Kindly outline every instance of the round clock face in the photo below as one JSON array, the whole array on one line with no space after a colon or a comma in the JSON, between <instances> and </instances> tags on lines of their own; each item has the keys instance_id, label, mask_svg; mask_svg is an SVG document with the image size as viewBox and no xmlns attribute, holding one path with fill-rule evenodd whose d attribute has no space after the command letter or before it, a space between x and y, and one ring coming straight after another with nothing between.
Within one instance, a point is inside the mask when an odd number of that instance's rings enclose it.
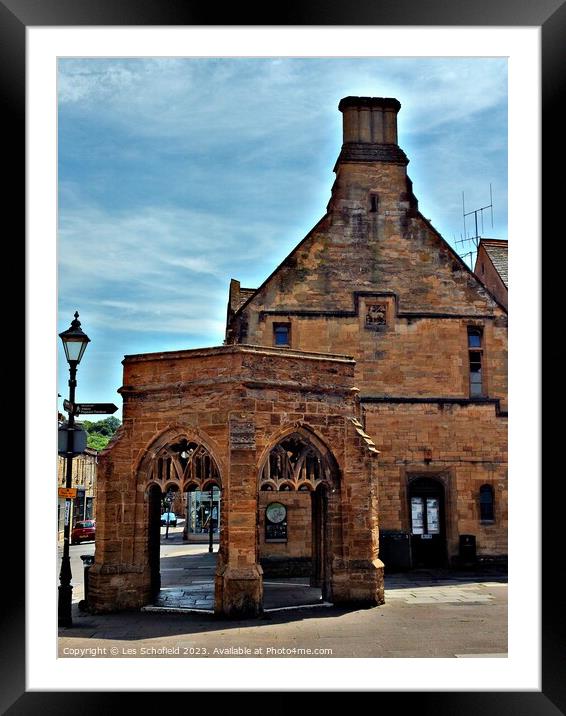
<instances>
[{"instance_id":1,"label":"round clock face","mask_svg":"<svg viewBox=\"0 0 566 716\"><path fill-rule=\"evenodd\" d=\"M269 521L276 524L283 522L285 520L287 511L285 506L282 504L277 502L273 502L268 505L266 509L266 516Z\"/></svg>"}]
</instances>

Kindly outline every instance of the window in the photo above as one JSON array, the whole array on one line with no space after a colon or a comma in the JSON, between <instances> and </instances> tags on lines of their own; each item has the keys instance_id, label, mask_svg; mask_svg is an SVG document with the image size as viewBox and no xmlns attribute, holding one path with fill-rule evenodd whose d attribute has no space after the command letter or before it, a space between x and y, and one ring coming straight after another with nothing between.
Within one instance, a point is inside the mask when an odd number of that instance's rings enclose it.
<instances>
[{"instance_id":1,"label":"window","mask_svg":"<svg viewBox=\"0 0 566 716\"><path fill-rule=\"evenodd\" d=\"M481 341L482 337L482 333L480 329L472 328L468 328L468 344L469 348L481 348L482 343Z\"/></svg>"},{"instance_id":2,"label":"window","mask_svg":"<svg viewBox=\"0 0 566 716\"><path fill-rule=\"evenodd\" d=\"M481 328L469 327L468 332L469 373L470 393L470 397L477 397L484 395L483 387L482 368L483 356L482 333Z\"/></svg>"},{"instance_id":3,"label":"window","mask_svg":"<svg viewBox=\"0 0 566 716\"><path fill-rule=\"evenodd\" d=\"M480 522L494 522L494 497L493 486L485 484L480 487L479 495L480 513Z\"/></svg>"},{"instance_id":4,"label":"window","mask_svg":"<svg viewBox=\"0 0 566 716\"><path fill-rule=\"evenodd\" d=\"M290 346L290 323L278 323L273 326L274 336L274 346Z\"/></svg>"},{"instance_id":5,"label":"window","mask_svg":"<svg viewBox=\"0 0 566 716\"><path fill-rule=\"evenodd\" d=\"M371 195L370 193L370 210L369 208L370 213L377 213L378 211L378 202L379 202L377 194L372 193Z\"/></svg>"},{"instance_id":6,"label":"window","mask_svg":"<svg viewBox=\"0 0 566 716\"><path fill-rule=\"evenodd\" d=\"M431 497L411 496L411 511L412 535L423 535L440 534L440 512L439 499L435 497Z\"/></svg>"}]
</instances>

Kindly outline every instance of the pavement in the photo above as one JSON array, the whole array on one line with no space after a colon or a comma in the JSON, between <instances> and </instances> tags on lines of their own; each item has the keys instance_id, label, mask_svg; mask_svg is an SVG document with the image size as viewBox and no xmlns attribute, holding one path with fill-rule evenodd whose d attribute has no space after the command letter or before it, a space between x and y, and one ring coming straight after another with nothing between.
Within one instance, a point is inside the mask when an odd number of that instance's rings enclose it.
<instances>
[{"instance_id":1,"label":"pavement","mask_svg":"<svg viewBox=\"0 0 566 716\"><path fill-rule=\"evenodd\" d=\"M260 618L231 621L217 617L212 613L215 554L209 554L207 545L182 543L181 528L166 541L162 536L161 561L162 589L154 604L140 611L95 615L79 612L77 603L82 597L82 574L74 577L73 626L59 629L59 656L108 658L181 657L323 657L507 657L507 579L504 573L493 570L475 571L421 570L385 576L385 605L367 609L338 608L322 601L320 590L309 587L307 578L277 579L266 577L264 581L264 613ZM71 561L80 554L88 553L87 544L71 548Z\"/></svg>"}]
</instances>

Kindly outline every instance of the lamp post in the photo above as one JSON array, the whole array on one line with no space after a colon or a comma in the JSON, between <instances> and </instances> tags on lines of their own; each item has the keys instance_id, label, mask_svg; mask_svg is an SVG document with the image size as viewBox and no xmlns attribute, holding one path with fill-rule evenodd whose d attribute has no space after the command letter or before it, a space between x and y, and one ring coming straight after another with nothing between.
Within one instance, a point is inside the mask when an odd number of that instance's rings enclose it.
<instances>
[{"instance_id":1,"label":"lamp post","mask_svg":"<svg viewBox=\"0 0 566 716\"><path fill-rule=\"evenodd\" d=\"M214 506L213 499L213 486L211 483L210 490L210 504L209 527L209 546L208 550L210 554L213 552L213 510Z\"/></svg>"},{"instance_id":2,"label":"lamp post","mask_svg":"<svg viewBox=\"0 0 566 716\"><path fill-rule=\"evenodd\" d=\"M70 373L69 384L68 438L66 460L66 480L65 485L67 489L72 488L72 477L74 414L76 379L77 367L81 360L90 339L81 329L78 318L79 314L75 312L70 328L59 334L62 341ZM70 529L70 516L71 500L67 496L65 509L64 541L58 600L58 626L72 626L72 587L71 582L72 576L69 553Z\"/></svg>"},{"instance_id":3,"label":"lamp post","mask_svg":"<svg viewBox=\"0 0 566 716\"><path fill-rule=\"evenodd\" d=\"M189 491L184 492L186 502L185 521L182 536L183 541L189 541L190 521L190 502ZM194 451L194 448L189 448L187 441L183 440L181 444L180 460L183 470L183 474L185 474L187 464L191 457Z\"/></svg>"}]
</instances>

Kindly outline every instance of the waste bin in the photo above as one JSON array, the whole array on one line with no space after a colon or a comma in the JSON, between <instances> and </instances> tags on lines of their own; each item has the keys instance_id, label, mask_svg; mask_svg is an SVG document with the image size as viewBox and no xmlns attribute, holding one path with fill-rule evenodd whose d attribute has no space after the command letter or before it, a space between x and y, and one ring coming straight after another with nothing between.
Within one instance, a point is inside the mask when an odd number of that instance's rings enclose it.
<instances>
[{"instance_id":1,"label":"waste bin","mask_svg":"<svg viewBox=\"0 0 566 716\"><path fill-rule=\"evenodd\" d=\"M79 602L78 606L81 611L86 611L88 604L88 573L90 568L94 563L95 560L94 555L80 555L84 568L84 578L83 582L84 586L84 598Z\"/></svg>"},{"instance_id":2,"label":"waste bin","mask_svg":"<svg viewBox=\"0 0 566 716\"><path fill-rule=\"evenodd\" d=\"M386 572L403 571L411 569L412 563L410 535L406 532L389 530L380 530L379 557L384 564Z\"/></svg>"},{"instance_id":3,"label":"waste bin","mask_svg":"<svg viewBox=\"0 0 566 716\"><path fill-rule=\"evenodd\" d=\"M460 563L463 565L473 565L477 563L476 540L476 535L464 534L459 536L459 553Z\"/></svg>"}]
</instances>

